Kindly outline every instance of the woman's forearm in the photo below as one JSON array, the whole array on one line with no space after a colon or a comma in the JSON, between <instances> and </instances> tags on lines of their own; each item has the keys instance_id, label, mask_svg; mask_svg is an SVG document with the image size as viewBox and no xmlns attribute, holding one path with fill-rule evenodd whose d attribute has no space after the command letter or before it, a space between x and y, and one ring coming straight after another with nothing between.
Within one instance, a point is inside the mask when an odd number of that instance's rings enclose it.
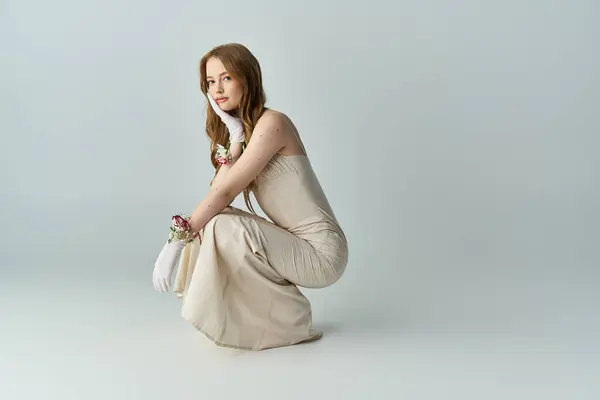
<instances>
[{"instance_id":1,"label":"woman's forearm","mask_svg":"<svg viewBox=\"0 0 600 400\"><path fill-rule=\"evenodd\" d=\"M211 183L211 187L208 194L197 206L191 216L189 221L192 232L198 232L216 215L222 211L231 204L235 197L231 198L226 194L216 189L232 167L242 154L242 143L232 143L230 147L230 153L232 158L231 162L220 166L219 170Z\"/></svg>"},{"instance_id":2,"label":"woman's forearm","mask_svg":"<svg viewBox=\"0 0 600 400\"><path fill-rule=\"evenodd\" d=\"M222 192L212 186L208 194L197 206L191 215L188 222L189 222L192 232L198 232L216 215L225 209L234 200L223 191Z\"/></svg>"},{"instance_id":3,"label":"woman's forearm","mask_svg":"<svg viewBox=\"0 0 600 400\"><path fill-rule=\"evenodd\" d=\"M215 186L214 185L219 183L227 173L229 169L230 169L234 162L233 160L233 162L229 164L221 165L218 171L212 180L210 184L211 187Z\"/></svg>"}]
</instances>

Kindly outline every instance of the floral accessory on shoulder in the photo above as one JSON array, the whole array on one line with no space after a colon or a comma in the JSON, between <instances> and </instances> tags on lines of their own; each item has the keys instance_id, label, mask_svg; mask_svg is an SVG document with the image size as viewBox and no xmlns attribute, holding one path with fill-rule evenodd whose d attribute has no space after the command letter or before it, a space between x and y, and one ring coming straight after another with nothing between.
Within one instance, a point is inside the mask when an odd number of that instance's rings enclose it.
<instances>
[{"instance_id":1,"label":"floral accessory on shoulder","mask_svg":"<svg viewBox=\"0 0 600 400\"><path fill-rule=\"evenodd\" d=\"M189 223L189 218L185 218L180 215L176 215L172 217L172 225L170 228L170 232L169 236L168 243L170 243L174 240L184 241L185 243L193 241L198 235L198 233L191 233L191 227Z\"/></svg>"}]
</instances>

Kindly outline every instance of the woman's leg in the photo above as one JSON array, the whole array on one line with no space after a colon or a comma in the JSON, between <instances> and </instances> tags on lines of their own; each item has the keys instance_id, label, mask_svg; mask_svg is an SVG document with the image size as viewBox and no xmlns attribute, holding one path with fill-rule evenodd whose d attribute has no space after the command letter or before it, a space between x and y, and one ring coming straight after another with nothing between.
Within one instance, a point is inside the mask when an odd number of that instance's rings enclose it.
<instances>
[{"instance_id":1,"label":"woman's leg","mask_svg":"<svg viewBox=\"0 0 600 400\"><path fill-rule=\"evenodd\" d=\"M296 286L274 268L267 253L275 238L275 232L263 233L264 226L273 224L259 217L240 211L226 210L213 218L205 227L201 245L195 241L184 252L188 258L182 258L181 275L186 277L185 288L182 292L183 303L182 316L217 344L237 348L257 350L294 344L318 338L321 334L312 330L312 314L309 301Z\"/></svg>"}]
</instances>

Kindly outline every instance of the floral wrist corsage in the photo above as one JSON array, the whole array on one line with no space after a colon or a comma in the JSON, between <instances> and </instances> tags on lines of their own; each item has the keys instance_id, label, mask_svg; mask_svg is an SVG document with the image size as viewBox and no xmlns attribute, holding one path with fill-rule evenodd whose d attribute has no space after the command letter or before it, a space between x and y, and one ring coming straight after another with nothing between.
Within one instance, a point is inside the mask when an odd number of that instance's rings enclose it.
<instances>
[{"instance_id":1,"label":"floral wrist corsage","mask_svg":"<svg viewBox=\"0 0 600 400\"><path fill-rule=\"evenodd\" d=\"M176 215L172 217L172 225L170 228L170 232L168 242L169 243L174 240L184 241L185 243L193 241L198 235L198 233L191 233L191 227L188 220L190 218L184 218L180 215Z\"/></svg>"},{"instance_id":2,"label":"floral wrist corsage","mask_svg":"<svg viewBox=\"0 0 600 400\"><path fill-rule=\"evenodd\" d=\"M215 157L217 162L221 165L227 164L232 162L232 158L231 154L228 149L223 146L220 144L218 144L216 153Z\"/></svg>"},{"instance_id":3,"label":"floral wrist corsage","mask_svg":"<svg viewBox=\"0 0 600 400\"><path fill-rule=\"evenodd\" d=\"M217 150L215 156L216 161L221 165L228 164L233 162L233 157L231 154L230 150L224 146L220 144L217 144ZM245 147L245 142L242 142L242 152L245 150L246 146Z\"/></svg>"}]
</instances>

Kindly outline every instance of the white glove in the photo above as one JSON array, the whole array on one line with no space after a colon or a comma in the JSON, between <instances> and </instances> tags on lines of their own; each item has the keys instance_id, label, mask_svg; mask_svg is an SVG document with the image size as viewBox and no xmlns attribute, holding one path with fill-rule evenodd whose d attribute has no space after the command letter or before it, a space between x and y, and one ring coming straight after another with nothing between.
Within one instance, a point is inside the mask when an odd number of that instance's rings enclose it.
<instances>
[{"instance_id":1,"label":"white glove","mask_svg":"<svg viewBox=\"0 0 600 400\"><path fill-rule=\"evenodd\" d=\"M161 293L164 293L170 290L171 286L171 277L175 267L177 264L181 255L182 251L185 246L185 242L180 240L172 240L171 243L166 243L160 253L155 263L153 274L153 283L155 290Z\"/></svg>"},{"instance_id":2,"label":"white glove","mask_svg":"<svg viewBox=\"0 0 600 400\"><path fill-rule=\"evenodd\" d=\"M222 121L226 126L229 132L230 136L230 142L236 142L241 143L245 141L243 123L241 119L232 116L225 111L221 109L209 93L207 93L208 100L216 114L220 117Z\"/></svg>"}]
</instances>

